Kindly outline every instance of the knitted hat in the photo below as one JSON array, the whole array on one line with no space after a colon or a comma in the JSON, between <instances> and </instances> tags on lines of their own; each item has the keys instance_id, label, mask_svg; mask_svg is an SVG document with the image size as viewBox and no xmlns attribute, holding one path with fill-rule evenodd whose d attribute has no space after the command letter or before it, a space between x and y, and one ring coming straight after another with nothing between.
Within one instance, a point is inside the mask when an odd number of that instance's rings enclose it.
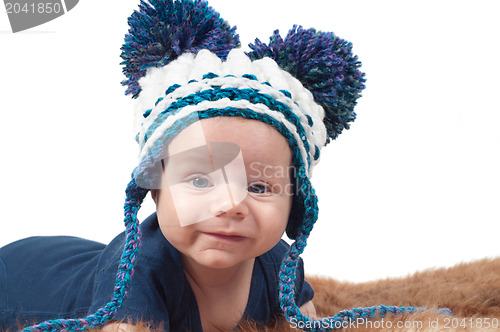
<instances>
[{"instance_id":1,"label":"knitted hat","mask_svg":"<svg viewBox=\"0 0 500 332\"><path fill-rule=\"evenodd\" d=\"M288 236L296 240L283 264L281 274L281 305L287 316L297 316L298 309L294 302L294 279L299 257L306 245L306 240L318 216L317 198L310 182L313 168L319 160L321 148L341 133L356 116L353 110L364 84L364 74L359 71L360 63L351 51L352 45L332 34L294 26L284 40L276 30L267 45L258 40L249 47L253 51L246 53L240 49L239 37L228 23L204 1L179 1L159 0L148 2L142 1L138 12L134 12L129 19L130 28L122 48L124 71L127 78L123 83L128 86L126 93L137 99L136 116L138 127L136 139L140 147L140 162L133 174L134 181L140 188L151 189L160 188L162 171L160 160L165 156L168 143L186 127L201 119L222 116L234 116L261 121L273 127L287 139L292 152L292 162L295 168L295 193L287 229Z\"/></svg>"},{"instance_id":2,"label":"knitted hat","mask_svg":"<svg viewBox=\"0 0 500 332\"><path fill-rule=\"evenodd\" d=\"M292 161L295 168L295 188L291 212L286 231L289 237L295 240L281 265L279 278L280 304L287 319L306 326L317 326L309 330L324 330L334 322L371 316L401 309L392 307L375 307L344 312L332 317L314 321L302 315L295 302L295 272L308 237L318 216L317 198L310 182L313 168L319 161L321 148L334 139L355 119L354 107L365 82L364 75L359 69L360 63L351 51L353 45L331 33L294 26L284 40L276 30L267 45L257 39L250 47L251 51L246 53L239 49L239 38L232 27L202 0L141 0L138 11L134 12L128 20L130 28L122 48L126 93L136 99L137 141L140 147L140 160L126 191L125 213L126 243L117 275L114 298L97 312L82 319L55 320L36 325L35 330L80 330L103 325L111 319L124 300L132 274L140 242L137 214L143 199L150 189L160 188L161 162L170 141L185 128L201 119L226 116L259 120L273 127L287 139L292 153Z\"/></svg>"}]
</instances>

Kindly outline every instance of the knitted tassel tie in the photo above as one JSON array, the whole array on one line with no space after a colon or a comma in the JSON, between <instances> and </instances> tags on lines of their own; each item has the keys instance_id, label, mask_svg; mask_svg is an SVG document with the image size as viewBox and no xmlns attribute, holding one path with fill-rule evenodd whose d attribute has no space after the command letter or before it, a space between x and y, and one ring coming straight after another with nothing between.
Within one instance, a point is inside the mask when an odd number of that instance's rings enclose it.
<instances>
[{"instance_id":1,"label":"knitted tassel tie","mask_svg":"<svg viewBox=\"0 0 500 332\"><path fill-rule=\"evenodd\" d=\"M97 327L101 327L111 320L122 304L126 296L129 283L134 271L134 263L138 253L140 242L140 231L138 225L137 213L144 198L148 191L136 185L133 179L128 185L126 191L126 200L124 206L124 221L126 228L126 240L116 278L114 291L112 300L96 312L84 318L74 319L58 319L46 321L23 329L22 332L61 331L82 331Z\"/></svg>"},{"instance_id":2,"label":"knitted tassel tie","mask_svg":"<svg viewBox=\"0 0 500 332\"><path fill-rule=\"evenodd\" d=\"M383 318L388 314L399 315L427 311L425 308L389 306L382 305L344 310L333 316L320 319L311 319L303 315L295 302L295 281L297 268L300 256L303 252L307 244L307 239L311 231L318 216L317 201L317 197L309 180L303 172L299 172L297 176L302 183L301 193L307 196L305 198L306 214L305 221L296 240L291 246L287 254L280 267L279 278L279 294L280 306L287 320L299 328L305 331L323 331L336 330L351 326L352 322L361 323L370 319ZM438 313L450 315L453 313L447 308L442 308L437 310Z\"/></svg>"}]
</instances>

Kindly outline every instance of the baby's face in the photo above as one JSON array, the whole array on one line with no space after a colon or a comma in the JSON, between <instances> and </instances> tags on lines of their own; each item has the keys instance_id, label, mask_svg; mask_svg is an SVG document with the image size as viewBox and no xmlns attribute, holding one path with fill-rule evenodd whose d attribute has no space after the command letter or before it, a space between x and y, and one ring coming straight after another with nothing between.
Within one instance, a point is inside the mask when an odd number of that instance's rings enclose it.
<instances>
[{"instance_id":1,"label":"baby's face","mask_svg":"<svg viewBox=\"0 0 500 332\"><path fill-rule=\"evenodd\" d=\"M169 155L164 161L163 188L152 192L157 205L157 215L162 233L173 246L180 251L183 258L209 268L228 268L246 260L259 256L272 248L278 242L285 231L291 207L293 193L290 176L291 152L286 139L274 129L263 122L232 117L221 117L202 120L184 130L168 145Z\"/></svg>"}]
</instances>

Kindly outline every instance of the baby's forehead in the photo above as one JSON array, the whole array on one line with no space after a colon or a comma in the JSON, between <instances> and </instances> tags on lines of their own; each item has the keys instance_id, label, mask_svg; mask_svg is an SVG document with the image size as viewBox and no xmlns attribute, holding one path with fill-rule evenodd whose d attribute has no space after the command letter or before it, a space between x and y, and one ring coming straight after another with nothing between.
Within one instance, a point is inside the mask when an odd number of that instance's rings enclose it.
<instances>
[{"instance_id":1,"label":"baby's forehead","mask_svg":"<svg viewBox=\"0 0 500 332\"><path fill-rule=\"evenodd\" d=\"M256 171L260 172L264 171L268 172L272 169L289 169L293 167L291 164L281 162L281 159L270 153L264 154L260 153L247 153L237 144L230 142L207 142L207 144L177 151L174 153L171 152L162 159L170 165L174 165L179 167L194 166L209 166L215 169L222 167L232 162L237 158L241 158L246 168L252 171Z\"/></svg>"},{"instance_id":2,"label":"baby's forehead","mask_svg":"<svg viewBox=\"0 0 500 332\"><path fill-rule=\"evenodd\" d=\"M248 159L265 161L266 159L290 159L291 153L288 140L272 126L259 120L247 119L240 117L215 117L211 118L201 119L191 124L181 131L168 145L168 155L171 156L187 151L193 150L203 146L208 147L208 153L211 153L212 146L220 155L227 154L234 154L238 147L245 157ZM200 149L200 152L207 151ZM278 163L283 164L282 160Z\"/></svg>"},{"instance_id":3,"label":"baby's forehead","mask_svg":"<svg viewBox=\"0 0 500 332\"><path fill-rule=\"evenodd\" d=\"M198 120L188 126L184 129L175 137L172 140L168 145L168 155L171 156L203 146L206 146L207 144L206 136L200 121Z\"/></svg>"},{"instance_id":4,"label":"baby's forehead","mask_svg":"<svg viewBox=\"0 0 500 332\"><path fill-rule=\"evenodd\" d=\"M186 166L190 165L204 167L209 167L217 169L230 163L238 157L241 153L240 147L236 144L229 142L207 142L207 144L193 147L174 153L170 152L164 159L164 161L177 166Z\"/></svg>"}]
</instances>

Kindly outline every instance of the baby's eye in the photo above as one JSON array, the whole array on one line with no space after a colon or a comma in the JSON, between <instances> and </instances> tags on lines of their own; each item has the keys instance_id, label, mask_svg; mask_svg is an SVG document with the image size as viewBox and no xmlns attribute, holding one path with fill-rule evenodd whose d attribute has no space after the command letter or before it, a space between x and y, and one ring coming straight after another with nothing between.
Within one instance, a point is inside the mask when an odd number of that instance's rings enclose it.
<instances>
[{"instance_id":1,"label":"baby's eye","mask_svg":"<svg viewBox=\"0 0 500 332\"><path fill-rule=\"evenodd\" d=\"M206 188L213 187L213 185L207 178L201 177L197 177L193 179L188 182L194 186L194 187L202 189Z\"/></svg>"},{"instance_id":2,"label":"baby's eye","mask_svg":"<svg viewBox=\"0 0 500 332\"><path fill-rule=\"evenodd\" d=\"M248 186L248 192L256 194L265 194L270 192L271 191L271 187L267 184L263 183L256 183Z\"/></svg>"}]
</instances>

